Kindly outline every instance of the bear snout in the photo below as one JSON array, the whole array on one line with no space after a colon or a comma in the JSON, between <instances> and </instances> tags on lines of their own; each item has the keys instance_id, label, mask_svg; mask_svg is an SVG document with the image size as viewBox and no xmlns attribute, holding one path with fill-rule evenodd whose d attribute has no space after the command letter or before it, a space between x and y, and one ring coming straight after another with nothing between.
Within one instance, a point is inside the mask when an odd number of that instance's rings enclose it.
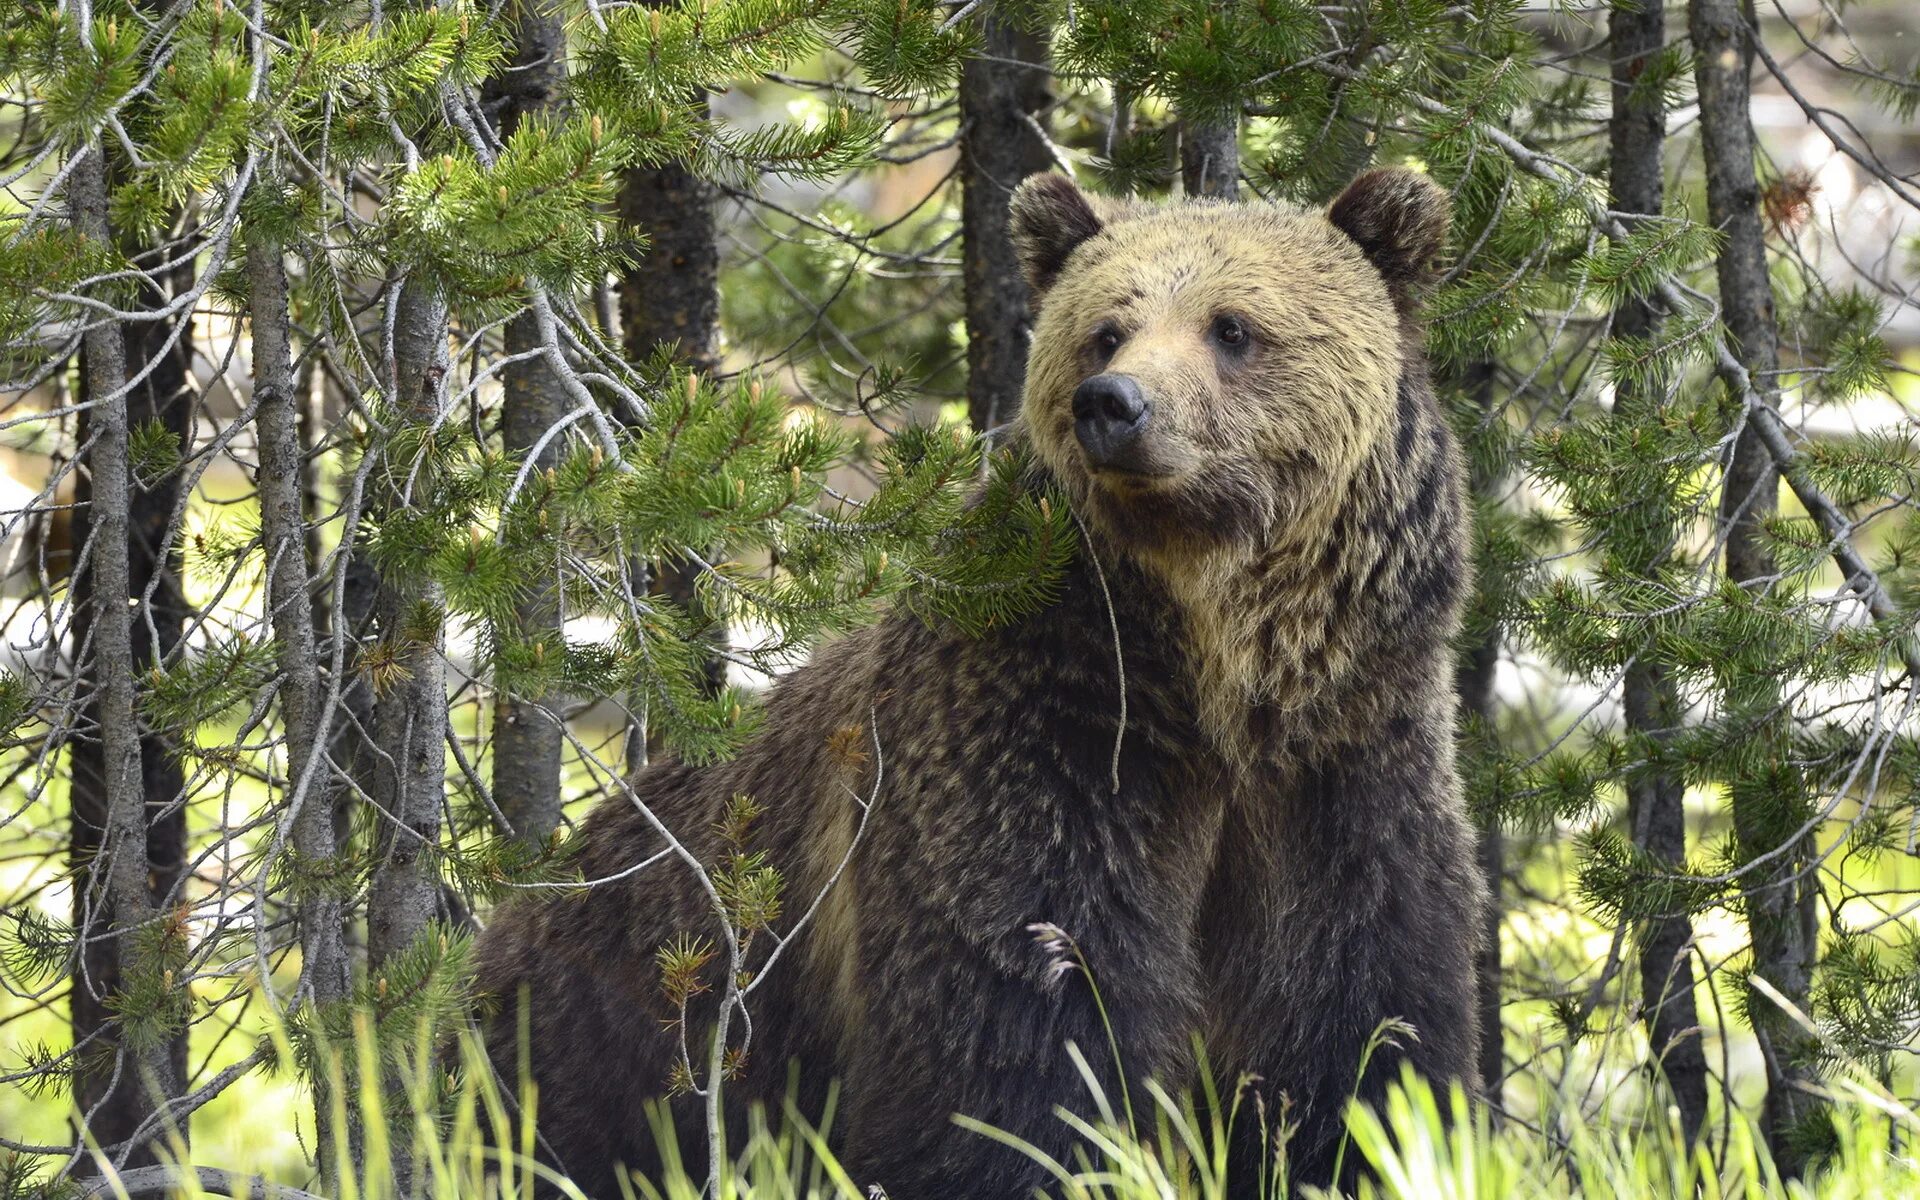
<instances>
[{"instance_id":1,"label":"bear snout","mask_svg":"<svg viewBox=\"0 0 1920 1200\"><path fill-rule=\"evenodd\" d=\"M1105 373L1086 378L1074 391L1072 405L1075 433L1092 467L1134 471L1144 470L1143 444L1153 408L1136 379L1128 375Z\"/></svg>"}]
</instances>

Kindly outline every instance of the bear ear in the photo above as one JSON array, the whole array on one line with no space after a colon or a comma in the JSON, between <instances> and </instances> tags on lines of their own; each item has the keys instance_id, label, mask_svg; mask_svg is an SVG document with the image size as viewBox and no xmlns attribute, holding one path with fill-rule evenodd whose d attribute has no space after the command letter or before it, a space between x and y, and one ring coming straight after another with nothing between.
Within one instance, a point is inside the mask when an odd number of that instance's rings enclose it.
<instances>
[{"instance_id":1,"label":"bear ear","mask_svg":"<svg viewBox=\"0 0 1920 1200\"><path fill-rule=\"evenodd\" d=\"M1073 249L1102 230L1103 223L1087 196L1064 175L1050 172L1031 175L1018 186L1010 200L1011 238L1028 283L1036 300L1053 285Z\"/></svg>"},{"instance_id":2,"label":"bear ear","mask_svg":"<svg viewBox=\"0 0 1920 1200\"><path fill-rule=\"evenodd\" d=\"M1405 312L1414 306L1420 286L1426 281L1431 265L1443 246L1450 226L1450 200L1446 192L1424 175L1411 170L1394 168L1372 170L1357 177L1326 211L1329 221L1348 235L1383 276L1398 307Z\"/></svg>"}]
</instances>

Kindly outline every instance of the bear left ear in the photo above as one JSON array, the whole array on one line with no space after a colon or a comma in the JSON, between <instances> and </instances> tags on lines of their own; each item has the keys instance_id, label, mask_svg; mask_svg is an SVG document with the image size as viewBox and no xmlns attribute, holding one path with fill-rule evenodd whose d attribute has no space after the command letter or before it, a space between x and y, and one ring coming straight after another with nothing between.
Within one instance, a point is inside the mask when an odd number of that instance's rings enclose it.
<instances>
[{"instance_id":1,"label":"bear left ear","mask_svg":"<svg viewBox=\"0 0 1920 1200\"><path fill-rule=\"evenodd\" d=\"M1372 169L1356 178L1326 211L1329 222L1349 235L1383 276L1398 307L1405 312L1414 306L1420 286L1426 281L1430 266L1444 245L1450 223L1450 200L1446 192L1424 175L1406 168Z\"/></svg>"},{"instance_id":2,"label":"bear left ear","mask_svg":"<svg viewBox=\"0 0 1920 1200\"><path fill-rule=\"evenodd\" d=\"M1087 196L1064 175L1050 172L1029 176L1016 189L1010 201L1011 238L1035 302L1054 284L1072 251L1104 227Z\"/></svg>"}]
</instances>

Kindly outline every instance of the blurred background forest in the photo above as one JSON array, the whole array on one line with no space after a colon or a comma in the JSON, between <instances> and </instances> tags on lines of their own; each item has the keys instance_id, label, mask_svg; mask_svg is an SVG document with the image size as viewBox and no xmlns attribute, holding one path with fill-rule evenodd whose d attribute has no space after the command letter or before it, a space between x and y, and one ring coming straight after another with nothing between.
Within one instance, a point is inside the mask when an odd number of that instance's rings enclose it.
<instances>
[{"instance_id":1,"label":"blurred background forest","mask_svg":"<svg viewBox=\"0 0 1920 1200\"><path fill-rule=\"evenodd\" d=\"M578 886L565 835L653 755L722 756L753 730L755 694L817 644L895 602L980 625L1043 603L1065 517L1023 508L968 517L962 500L993 469L981 435L1017 417L1029 314L1005 223L1011 187L1049 169L1108 194L1321 205L1367 165L1413 164L1454 194L1454 234L1427 312L1434 369L1472 465L1478 580L1460 651L1461 760L1498 904L1483 973L1485 1113L1466 1150L1396 1148L1356 1130L1370 1161L1415 1163L1395 1194L1695 1194L1659 1157L1700 1138L1696 1169L1734 1191L1803 1176L1835 1194L1920 1194L1911 1158L1920 1008L1920 743L1915 742L1920 466L1920 15L1907 0L1335 0L682 0L348 0L21 0L0 26L0 1197L34 1194L175 1156L340 1196L380 1109L455 1104L400 1068L460 1014L468 935L514 889ZM714 864L749 889L779 864ZM320 1049L359 1042L368 1058L340 1069ZM1640 1182L1607 1192L1582 1156Z\"/></svg>"}]
</instances>

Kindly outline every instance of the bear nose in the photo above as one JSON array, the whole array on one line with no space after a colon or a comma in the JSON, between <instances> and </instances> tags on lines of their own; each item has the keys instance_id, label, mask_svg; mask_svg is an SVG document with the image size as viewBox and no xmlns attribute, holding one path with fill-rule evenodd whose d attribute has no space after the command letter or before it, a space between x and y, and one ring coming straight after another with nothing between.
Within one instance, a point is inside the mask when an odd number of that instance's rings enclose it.
<instances>
[{"instance_id":1,"label":"bear nose","mask_svg":"<svg viewBox=\"0 0 1920 1200\"><path fill-rule=\"evenodd\" d=\"M1128 375L1099 374L1086 379L1074 391L1072 404L1076 435L1093 466L1125 466L1141 442L1151 409L1138 382Z\"/></svg>"}]
</instances>

